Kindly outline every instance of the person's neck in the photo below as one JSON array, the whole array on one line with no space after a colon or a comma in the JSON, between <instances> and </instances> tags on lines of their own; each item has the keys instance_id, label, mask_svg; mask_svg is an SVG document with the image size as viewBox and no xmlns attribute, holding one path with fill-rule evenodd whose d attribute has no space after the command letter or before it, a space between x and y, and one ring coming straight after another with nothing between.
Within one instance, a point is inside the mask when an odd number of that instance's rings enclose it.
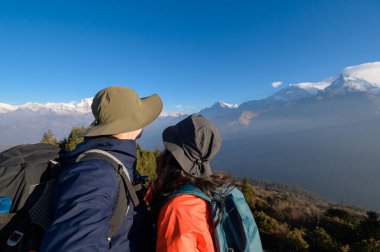
<instances>
[{"instance_id":1,"label":"person's neck","mask_svg":"<svg viewBox=\"0 0 380 252\"><path fill-rule=\"evenodd\" d=\"M131 140L135 140L141 135L142 131L142 129L139 129L134 131L121 133L113 135L113 137L118 138L116 139Z\"/></svg>"}]
</instances>

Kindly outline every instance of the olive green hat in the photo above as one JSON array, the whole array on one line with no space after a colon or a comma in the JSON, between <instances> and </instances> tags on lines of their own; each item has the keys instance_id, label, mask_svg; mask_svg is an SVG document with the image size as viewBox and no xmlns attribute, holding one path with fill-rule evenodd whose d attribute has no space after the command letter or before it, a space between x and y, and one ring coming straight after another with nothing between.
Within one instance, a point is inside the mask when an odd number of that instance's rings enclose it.
<instances>
[{"instance_id":1,"label":"olive green hat","mask_svg":"<svg viewBox=\"0 0 380 252\"><path fill-rule=\"evenodd\" d=\"M105 135L112 135L121 133L134 131L143 128L152 122L158 117L162 110L162 102L160 97L156 94L140 99L137 93L133 90L129 88L120 86L110 86L98 92L94 98L91 107L95 120L80 136L84 136L89 137Z\"/></svg>"}]
</instances>

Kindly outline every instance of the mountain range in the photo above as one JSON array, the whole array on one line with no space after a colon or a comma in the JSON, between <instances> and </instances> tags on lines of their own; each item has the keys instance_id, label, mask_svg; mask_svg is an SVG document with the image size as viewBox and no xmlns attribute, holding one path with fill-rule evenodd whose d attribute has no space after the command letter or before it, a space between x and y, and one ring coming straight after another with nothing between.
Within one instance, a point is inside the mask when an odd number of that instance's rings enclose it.
<instances>
[{"instance_id":1,"label":"mountain range","mask_svg":"<svg viewBox=\"0 0 380 252\"><path fill-rule=\"evenodd\" d=\"M370 209L380 210L380 139L380 62L373 62L346 68L334 77L315 83L307 82L289 85L269 97L259 100L251 100L238 105L217 102L213 105L198 112L213 121L221 131L224 140L220 152L213 161L214 167L237 175L260 179L271 179L299 185L315 192L324 197L337 201L355 204ZM90 112L91 98L87 98L78 103L49 103L45 104L29 103L19 106L0 103L0 148L17 144L38 142L44 132L50 128L58 139L63 139L70 131L72 127L87 126L93 118ZM146 128L140 142L143 147L148 149L163 148L161 141L161 133L164 128L177 122L188 115L178 113L174 114L163 113L155 122Z\"/></svg>"}]
</instances>

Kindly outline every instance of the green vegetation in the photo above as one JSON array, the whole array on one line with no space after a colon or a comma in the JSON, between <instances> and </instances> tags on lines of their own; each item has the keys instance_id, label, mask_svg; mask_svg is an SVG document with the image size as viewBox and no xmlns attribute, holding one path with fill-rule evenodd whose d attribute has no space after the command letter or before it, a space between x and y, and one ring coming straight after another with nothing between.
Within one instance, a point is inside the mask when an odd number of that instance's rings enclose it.
<instances>
[{"instance_id":1,"label":"green vegetation","mask_svg":"<svg viewBox=\"0 0 380 252\"><path fill-rule=\"evenodd\" d=\"M58 146L59 144L59 143L50 129L48 131L44 133L42 137L40 142L43 143L50 144Z\"/></svg>"},{"instance_id":2,"label":"green vegetation","mask_svg":"<svg viewBox=\"0 0 380 252\"><path fill-rule=\"evenodd\" d=\"M349 251L358 252L375 251L380 252L380 221L377 213L372 211L365 212L365 210L341 205L335 205L325 200L319 198L304 190L294 186L271 181L256 181L243 178L236 181L244 194L254 214L260 233L265 251L309 251L314 252L327 251Z\"/></svg>"},{"instance_id":3,"label":"green vegetation","mask_svg":"<svg viewBox=\"0 0 380 252\"><path fill-rule=\"evenodd\" d=\"M85 128L81 128L73 127L68 137L64 139L64 140L60 142L60 147L66 150L67 151L71 151L75 149L77 144L81 143L84 139L83 137L78 137L78 134L82 132Z\"/></svg>"},{"instance_id":4,"label":"green vegetation","mask_svg":"<svg viewBox=\"0 0 380 252\"><path fill-rule=\"evenodd\" d=\"M272 181L260 181L243 178L235 181L245 196L247 202L255 217L265 251L277 251L296 252L300 251L321 252L380 252L380 222L378 213L371 211L366 211L360 208L333 204L316 196L309 192L293 185L280 183ZM138 144L137 149L137 162L136 167L141 175L149 176L151 180L156 178L157 158L161 152L144 150ZM63 148L67 150L73 150L77 144L83 140L76 138L77 133L82 129L74 128L69 137L59 144ZM58 145L58 142L50 130L43 135L42 142Z\"/></svg>"},{"instance_id":5,"label":"green vegetation","mask_svg":"<svg viewBox=\"0 0 380 252\"><path fill-rule=\"evenodd\" d=\"M160 150L150 151L142 149L140 145L137 145L137 161L136 168L140 174L144 176L148 176L150 181L155 180L156 176L157 159L160 154Z\"/></svg>"}]
</instances>

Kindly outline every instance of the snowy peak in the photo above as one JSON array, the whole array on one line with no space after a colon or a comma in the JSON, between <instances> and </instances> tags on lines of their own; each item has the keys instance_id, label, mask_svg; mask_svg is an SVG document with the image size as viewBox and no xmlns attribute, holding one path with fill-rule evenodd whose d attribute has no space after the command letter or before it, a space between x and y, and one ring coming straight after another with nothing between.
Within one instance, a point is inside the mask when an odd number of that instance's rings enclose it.
<instances>
[{"instance_id":1,"label":"snowy peak","mask_svg":"<svg viewBox=\"0 0 380 252\"><path fill-rule=\"evenodd\" d=\"M289 84L289 86L279 91L273 95L268 98L275 100L279 102L288 102L295 101L317 95L321 93L324 89L330 85L333 79L331 78L330 78L326 80L319 82L305 82L294 84Z\"/></svg>"},{"instance_id":2,"label":"snowy peak","mask_svg":"<svg viewBox=\"0 0 380 252\"><path fill-rule=\"evenodd\" d=\"M290 86L297 87L302 89L309 93L309 94L314 95L318 94L319 92L323 90L331 84L331 81L324 81L320 82L315 82L317 83L310 82L306 82L295 84L290 84Z\"/></svg>"},{"instance_id":3,"label":"snowy peak","mask_svg":"<svg viewBox=\"0 0 380 252\"><path fill-rule=\"evenodd\" d=\"M348 67L344 69L343 74L348 81L352 80L355 81L359 79L371 84L371 85L380 87L380 62L375 62L371 63L368 63L355 66Z\"/></svg>"},{"instance_id":4,"label":"snowy peak","mask_svg":"<svg viewBox=\"0 0 380 252\"><path fill-rule=\"evenodd\" d=\"M374 94L380 94L380 62L373 62L345 68L337 77L331 77L325 81L317 82L306 82L295 84L290 84L289 87L283 89L271 96L272 99L284 102L297 100L324 93L331 94L343 94L355 92L366 92Z\"/></svg>"},{"instance_id":5,"label":"snowy peak","mask_svg":"<svg viewBox=\"0 0 380 252\"><path fill-rule=\"evenodd\" d=\"M365 92L375 94L380 94L380 85L377 85L366 80L353 76L346 75L345 73L342 73L339 78L334 81L329 87L327 87L325 91L330 94L340 94L340 95L348 93L359 92Z\"/></svg>"},{"instance_id":6,"label":"snowy peak","mask_svg":"<svg viewBox=\"0 0 380 252\"><path fill-rule=\"evenodd\" d=\"M14 106L4 103L0 103L0 113L4 113L20 111L44 112L48 113L51 112L59 114L78 113L87 113L91 112L91 108L92 98L84 98L79 103L75 102L63 103L47 103L45 104L30 102L18 106Z\"/></svg>"},{"instance_id":7,"label":"snowy peak","mask_svg":"<svg viewBox=\"0 0 380 252\"><path fill-rule=\"evenodd\" d=\"M300 87L296 85L292 85L281 90L276 93L268 98L268 99L280 102L289 102L298 100L310 97L312 96L310 93L303 88Z\"/></svg>"},{"instance_id":8,"label":"snowy peak","mask_svg":"<svg viewBox=\"0 0 380 252\"><path fill-rule=\"evenodd\" d=\"M366 92L374 94L380 94L380 62L373 62L345 68L339 76L325 91L330 94L343 94L355 92Z\"/></svg>"},{"instance_id":9,"label":"snowy peak","mask_svg":"<svg viewBox=\"0 0 380 252\"><path fill-rule=\"evenodd\" d=\"M239 107L239 105L235 104L223 103L225 102L220 101L218 102L217 102L212 106L214 107L218 107L230 109L235 109Z\"/></svg>"},{"instance_id":10,"label":"snowy peak","mask_svg":"<svg viewBox=\"0 0 380 252\"><path fill-rule=\"evenodd\" d=\"M62 115L73 114L82 114L91 113L91 106L93 98L85 98L79 102L57 103L53 103L51 102L44 104L33 102L29 102L22 105L16 106L4 103L0 103L0 114L3 114L11 112L37 112L41 114L50 113L58 114ZM162 112L159 117L180 117L186 114L179 112Z\"/></svg>"},{"instance_id":11,"label":"snowy peak","mask_svg":"<svg viewBox=\"0 0 380 252\"><path fill-rule=\"evenodd\" d=\"M17 106L13 106L5 103L0 103L0 113L5 113L13 111L17 109Z\"/></svg>"},{"instance_id":12,"label":"snowy peak","mask_svg":"<svg viewBox=\"0 0 380 252\"><path fill-rule=\"evenodd\" d=\"M161 117L174 118L183 116L188 115L187 113L177 112L160 112L162 113L158 116Z\"/></svg>"},{"instance_id":13,"label":"snowy peak","mask_svg":"<svg viewBox=\"0 0 380 252\"><path fill-rule=\"evenodd\" d=\"M234 104L230 104L222 102L223 101L219 101L215 103L210 107L201 110L197 113L207 116L213 116L222 115L231 111L233 111L239 107L239 105Z\"/></svg>"}]
</instances>

